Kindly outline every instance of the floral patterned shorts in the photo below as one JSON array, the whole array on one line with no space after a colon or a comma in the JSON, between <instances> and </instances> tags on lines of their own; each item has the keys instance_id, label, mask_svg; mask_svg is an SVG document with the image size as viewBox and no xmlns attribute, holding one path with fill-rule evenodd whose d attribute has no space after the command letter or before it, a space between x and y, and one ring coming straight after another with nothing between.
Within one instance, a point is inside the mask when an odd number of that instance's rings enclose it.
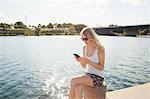
<instances>
[{"instance_id":1,"label":"floral patterned shorts","mask_svg":"<svg viewBox=\"0 0 150 99\"><path fill-rule=\"evenodd\" d=\"M87 73L85 74L92 78L93 82L93 87L98 87L102 85L104 80L104 78L94 74Z\"/></svg>"}]
</instances>

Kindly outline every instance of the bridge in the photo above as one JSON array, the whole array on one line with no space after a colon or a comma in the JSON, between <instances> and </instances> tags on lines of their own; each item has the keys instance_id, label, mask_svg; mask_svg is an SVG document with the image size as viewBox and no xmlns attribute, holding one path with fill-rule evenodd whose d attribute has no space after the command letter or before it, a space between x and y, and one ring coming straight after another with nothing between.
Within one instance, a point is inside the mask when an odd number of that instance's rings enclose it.
<instances>
[{"instance_id":1,"label":"bridge","mask_svg":"<svg viewBox=\"0 0 150 99\"><path fill-rule=\"evenodd\" d=\"M139 25L125 26L117 26L103 27L99 27L93 28L98 35L105 35L114 36L118 36L118 33L126 33L123 35L128 36L134 36L138 35L139 31L146 29L150 29L150 24L145 24L143 25Z\"/></svg>"}]
</instances>

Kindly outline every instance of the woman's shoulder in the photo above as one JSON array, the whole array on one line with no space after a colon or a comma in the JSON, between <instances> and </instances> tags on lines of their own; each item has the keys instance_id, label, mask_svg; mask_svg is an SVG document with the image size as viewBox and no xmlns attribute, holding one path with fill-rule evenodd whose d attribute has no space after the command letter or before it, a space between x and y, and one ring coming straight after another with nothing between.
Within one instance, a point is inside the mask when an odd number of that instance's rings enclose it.
<instances>
[{"instance_id":1,"label":"woman's shoulder","mask_svg":"<svg viewBox=\"0 0 150 99\"><path fill-rule=\"evenodd\" d=\"M105 47L102 45L97 49L101 52L104 52L105 51Z\"/></svg>"}]
</instances>

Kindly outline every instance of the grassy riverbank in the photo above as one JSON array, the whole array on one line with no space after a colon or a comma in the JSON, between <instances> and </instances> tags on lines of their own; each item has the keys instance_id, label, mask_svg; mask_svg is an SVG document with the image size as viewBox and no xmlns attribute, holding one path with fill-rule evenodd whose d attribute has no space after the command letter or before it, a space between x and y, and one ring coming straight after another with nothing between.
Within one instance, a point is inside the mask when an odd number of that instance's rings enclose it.
<instances>
[{"instance_id":1,"label":"grassy riverbank","mask_svg":"<svg viewBox=\"0 0 150 99\"><path fill-rule=\"evenodd\" d=\"M30 25L28 26L21 22L17 22L14 24L0 23L0 36L16 36L20 35L29 36L33 36L48 35L79 35L79 34L82 29L83 28L87 26L83 24L79 24L65 23L61 24L57 23L54 24L50 23L48 25L44 25L38 24L38 26L32 26Z\"/></svg>"},{"instance_id":2,"label":"grassy riverbank","mask_svg":"<svg viewBox=\"0 0 150 99\"><path fill-rule=\"evenodd\" d=\"M48 35L79 35L79 32L74 31L70 30L67 28L54 28L56 29L50 28L52 29L44 28L45 29L41 28L42 29L36 28L38 29L7 29L3 30L5 29L0 29L0 36L16 36L20 35L29 36L33 36Z\"/></svg>"}]
</instances>

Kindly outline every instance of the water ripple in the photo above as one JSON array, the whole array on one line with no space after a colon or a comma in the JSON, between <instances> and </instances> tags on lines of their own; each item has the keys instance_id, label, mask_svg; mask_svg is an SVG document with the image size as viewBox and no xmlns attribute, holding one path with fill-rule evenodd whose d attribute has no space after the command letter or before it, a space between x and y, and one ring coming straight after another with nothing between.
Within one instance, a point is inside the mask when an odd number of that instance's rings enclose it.
<instances>
[{"instance_id":1,"label":"water ripple","mask_svg":"<svg viewBox=\"0 0 150 99\"><path fill-rule=\"evenodd\" d=\"M70 85L71 78L77 75L81 75L84 73L80 65L74 59L72 54L77 53L81 54L82 49L83 45L80 41L78 36L66 36L68 37L61 36L57 37L53 36L41 36L37 37L13 37L13 40L9 38L5 37L7 42L1 42L0 45L4 52L0 52L0 99L67 99L68 94ZM105 37L100 37L104 42L106 53L105 79L107 83L107 91L116 90L148 82L150 82L150 63L149 59L150 59L149 43L145 43L145 40L150 42L150 39L130 38L127 37L123 39L119 37L107 37L103 36ZM131 47L129 42L135 43Z\"/></svg>"}]
</instances>

